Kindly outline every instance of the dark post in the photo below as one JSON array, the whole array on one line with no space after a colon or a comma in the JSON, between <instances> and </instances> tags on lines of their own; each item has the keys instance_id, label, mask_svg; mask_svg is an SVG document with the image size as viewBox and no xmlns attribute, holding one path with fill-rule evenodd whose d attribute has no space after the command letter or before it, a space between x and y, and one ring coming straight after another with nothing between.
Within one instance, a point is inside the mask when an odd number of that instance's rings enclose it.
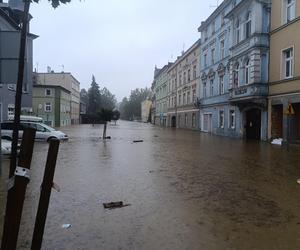
<instances>
[{"instance_id":1,"label":"dark post","mask_svg":"<svg viewBox=\"0 0 300 250\"><path fill-rule=\"evenodd\" d=\"M10 217L5 221L4 225L4 229L1 248L3 250L12 250L16 249L17 242L19 230L25 196L26 190L27 185L29 181L29 173L32 157L35 137L36 129L28 128L24 130L19 159L18 166L15 171L14 175L9 182L11 183L8 188L8 197L7 203L11 204L12 208L10 212Z\"/></svg>"},{"instance_id":2,"label":"dark post","mask_svg":"<svg viewBox=\"0 0 300 250\"><path fill-rule=\"evenodd\" d=\"M36 219L35 224L33 236L31 248L33 250L37 250L41 249L44 231L46 220L51 192L55 170L60 141L57 139L51 139L50 142L45 170L42 184L41 191Z\"/></svg>"},{"instance_id":3,"label":"dark post","mask_svg":"<svg viewBox=\"0 0 300 250\"><path fill-rule=\"evenodd\" d=\"M30 0L25 0L24 11L22 23L22 26L20 42L19 58L18 71L18 76L16 89L15 104L14 126L13 131L13 137L11 153L11 157L9 173L9 179L13 176L16 168L17 158L18 135L19 133L18 129L20 122L21 105L22 97L22 90L24 74L26 43L27 35L29 10L30 4ZM13 199L8 196L15 196L14 189L8 193L6 208L4 227L3 232L1 250L7 249L9 248L4 248L8 237L11 237L7 233L6 226L10 225L11 213L14 209L14 205L10 203Z\"/></svg>"}]
</instances>

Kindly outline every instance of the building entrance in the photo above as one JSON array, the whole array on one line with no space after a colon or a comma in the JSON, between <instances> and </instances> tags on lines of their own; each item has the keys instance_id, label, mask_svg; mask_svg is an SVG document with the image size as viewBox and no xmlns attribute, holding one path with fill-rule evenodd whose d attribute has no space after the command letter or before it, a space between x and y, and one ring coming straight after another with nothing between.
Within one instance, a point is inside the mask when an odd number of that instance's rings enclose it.
<instances>
[{"instance_id":1,"label":"building entrance","mask_svg":"<svg viewBox=\"0 0 300 250\"><path fill-rule=\"evenodd\" d=\"M251 109L247 111L246 112L246 137L247 139L251 139L260 140L261 138L261 112L259 109L255 108L256 109Z\"/></svg>"}]
</instances>

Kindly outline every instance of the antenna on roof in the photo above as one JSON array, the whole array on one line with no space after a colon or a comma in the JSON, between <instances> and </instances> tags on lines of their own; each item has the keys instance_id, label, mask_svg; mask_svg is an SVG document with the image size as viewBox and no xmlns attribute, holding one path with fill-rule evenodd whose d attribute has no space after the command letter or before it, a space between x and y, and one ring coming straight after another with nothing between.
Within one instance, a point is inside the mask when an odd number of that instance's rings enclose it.
<instances>
[{"instance_id":1,"label":"antenna on roof","mask_svg":"<svg viewBox=\"0 0 300 250\"><path fill-rule=\"evenodd\" d=\"M217 1L216 5L209 5L210 8L218 8L219 6L219 0L217 0Z\"/></svg>"}]
</instances>

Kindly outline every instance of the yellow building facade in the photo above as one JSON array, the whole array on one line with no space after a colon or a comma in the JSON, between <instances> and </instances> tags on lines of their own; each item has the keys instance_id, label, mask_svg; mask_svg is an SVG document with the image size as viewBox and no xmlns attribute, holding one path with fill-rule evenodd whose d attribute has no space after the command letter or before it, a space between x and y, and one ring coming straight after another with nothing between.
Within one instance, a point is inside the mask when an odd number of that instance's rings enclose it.
<instances>
[{"instance_id":1,"label":"yellow building facade","mask_svg":"<svg viewBox=\"0 0 300 250\"><path fill-rule=\"evenodd\" d=\"M269 139L276 138L282 138L285 140L300 140L300 0L272 0L271 18L270 43L269 85L268 126L268 135Z\"/></svg>"}]
</instances>

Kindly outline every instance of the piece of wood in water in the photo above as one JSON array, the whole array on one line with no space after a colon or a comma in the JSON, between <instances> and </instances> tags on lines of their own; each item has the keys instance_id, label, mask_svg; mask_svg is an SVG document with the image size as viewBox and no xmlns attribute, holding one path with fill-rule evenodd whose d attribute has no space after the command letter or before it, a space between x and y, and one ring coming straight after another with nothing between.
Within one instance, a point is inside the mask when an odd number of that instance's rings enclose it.
<instances>
[{"instance_id":1,"label":"piece of wood in water","mask_svg":"<svg viewBox=\"0 0 300 250\"><path fill-rule=\"evenodd\" d=\"M139 143L143 142L143 140L134 140L133 143Z\"/></svg>"},{"instance_id":2,"label":"piece of wood in water","mask_svg":"<svg viewBox=\"0 0 300 250\"><path fill-rule=\"evenodd\" d=\"M120 208L128 206L130 206L130 204L125 204L121 201L119 201L115 202L103 203L104 208L107 209L111 209Z\"/></svg>"}]
</instances>

